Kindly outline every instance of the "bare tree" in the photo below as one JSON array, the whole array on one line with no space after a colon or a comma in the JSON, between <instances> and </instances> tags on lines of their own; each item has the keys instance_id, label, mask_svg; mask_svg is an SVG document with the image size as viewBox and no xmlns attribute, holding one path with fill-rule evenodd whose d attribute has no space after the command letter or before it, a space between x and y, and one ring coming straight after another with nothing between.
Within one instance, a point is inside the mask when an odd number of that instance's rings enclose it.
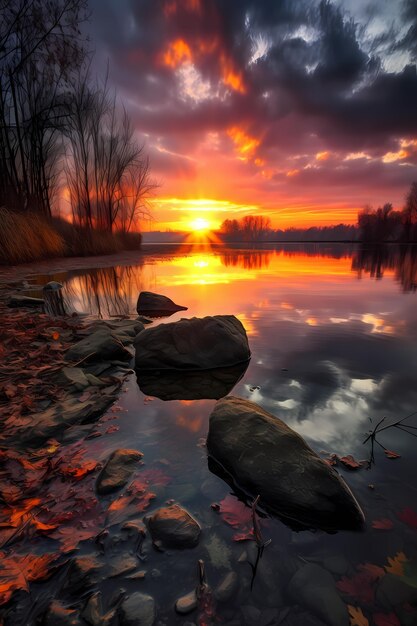
<instances>
[{"instance_id":1,"label":"bare tree","mask_svg":"<svg viewBox=\"0 0 417 626\"><path fill-rule=\"evenodd\" d=\"M58 155L60 147L60 133L64 119L65 92L70 74L83 62L86 53L84 39L79 30L79 24L87 17L87 0L0 0L0 203L14 209L25 210L36 210L49 216L58 174Z\"/></svg>"},{"instance_id":2,"label":"bare tree","mask_svg":"<svg viewBox=\"0 0 417 626\"><path fill-rule=\"evenodd\" d=\"M135 139L133 129L126 111L118 109L115 96L110 95L106 79L103 85L92 87L88 72L79 78L74 90L70 116L68 139L68 148L67 179L74 222L81 226L111 231L117 227L122 230L129 230L140 215L146 212L146 202L154 186L149 176L149 161L144 155L144 149Z\"/></svg>"}]
</instances>

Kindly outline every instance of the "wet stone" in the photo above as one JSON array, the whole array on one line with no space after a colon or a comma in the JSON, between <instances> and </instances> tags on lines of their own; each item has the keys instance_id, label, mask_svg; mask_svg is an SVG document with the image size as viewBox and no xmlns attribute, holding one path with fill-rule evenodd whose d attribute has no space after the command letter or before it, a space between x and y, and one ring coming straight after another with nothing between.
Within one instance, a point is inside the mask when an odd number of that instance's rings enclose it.
<instances>
[{"instance_id":1,"label":"wet stone","mask_svg":"<svg viewBox=\"0 0 417 626\"><path fill-rule=\"evenodd\" d=\"M110 456L97 479L96 485L97 491L100 495L110 493L124 486L128 482L137 464L144 455L140 452L135 450L125 449L117 449Z\"/></svg>"},{"instance_id":2,"label":"wet stone","mask_svg":"<svg viewBox=\"0 0 417 626\"><path fill-rule=\"evenodd\" d=\"M198 605L198 601L196 591L194 590L178 599L175 604L175 609L178 613L183 614L187 614L191 612L196 609Z\"/></svg>"},{"instance_id":3,"label":"wet stone","mask_svg":"<svg viewBox=\"0 0 417 626\"><path fill-rule=\"evenodd\" d=\"M158 509L148 520L148 525L154 544L164 548L194 548L198 543L201 531L200 525L187 511L178 505L174 505Z\"/></svg>"},{"instance_id":4,"label":"wet stone","mask_svg":"<svg viewBox=\"0 0 417 626\"><path fill-rule=\"evenodd\" d=\"M131 354L123 345L117 336L108 328L102 327L72 346L65 354L65 360L68 362L78 362L82 360L86 362L96 362L100 363L104 361L125 361L131 359Z\"/></svg>"},{"instance_id":5,"label":"wet stone","mask_svg":"<svg viewBox=\"0 0 417 626\"><path fill-rule=\"evenodd\" d=\"M85 588L87 588L97 583L99 571L101 567L101 563L93 556L87 555L89 556L80 556L73 559L70 566L66 583L66 587L73 593Z\"/></svg>"},{"instance_id":6,"label":"wet stone","mask_svg":"<svg viewBox=\"0 0 417 626\"><path fill-rule=\"evenodd\" d=\"M54 600L50 605L46 614L45 614L43 622L44 626L81 626L77 611L66 607L61 602Z\"/></svg>"},{"instance_id":7,"label":"wet stone","mask_svg":"<svg viewBox=\"0 0 417 626\"><path fill-rule=\"evenodd\" d=\"M136 558L128 554L122 554L114 557L110 560L109 565L107 572L108 577L114 577L118 576L122 574L127 574L132 572L136 569L138 562Z\"/></svg>"},{"instance_id":8,"label":"wet stone","mask_svg":"<svg viewBox=\"0 0 417 626\"><path fill-rule=\"evenodd\" d=\"M125 598L120 607L119 612L119 618L120 626L153 626L156 616L156 611L154 599L150 595L136 592Z\"/></svg>"}]
</instances>

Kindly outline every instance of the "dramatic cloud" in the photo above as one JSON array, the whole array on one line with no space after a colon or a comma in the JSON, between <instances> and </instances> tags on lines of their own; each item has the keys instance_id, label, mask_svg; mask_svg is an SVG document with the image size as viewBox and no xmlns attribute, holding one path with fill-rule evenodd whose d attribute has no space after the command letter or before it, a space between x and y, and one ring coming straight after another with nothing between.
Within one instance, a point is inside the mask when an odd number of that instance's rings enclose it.
<instances>
[{"instance_id":1,"label":"dramatic cloud","mask_svg":"<svg viewBox=\"0 0 417 626\"><path fill-rule=\"evenodd\" d=\"M151 155L155 175L163 184L159 193L165 198L208 198L258 206L259 212L270 214L277 226L354 221L358 207L390 201L401 207L408 186L416 177L417 116L415 112L417 99L417 10L415 1L299 0L243 0L236 2L225 0L92 0L92 29L97 51L97 65L110 59L110 75L129 110L139 135L145 140ZM180 217L174 208L164 208L160 219L178 227Z\"/></svg>"}]
</instances>

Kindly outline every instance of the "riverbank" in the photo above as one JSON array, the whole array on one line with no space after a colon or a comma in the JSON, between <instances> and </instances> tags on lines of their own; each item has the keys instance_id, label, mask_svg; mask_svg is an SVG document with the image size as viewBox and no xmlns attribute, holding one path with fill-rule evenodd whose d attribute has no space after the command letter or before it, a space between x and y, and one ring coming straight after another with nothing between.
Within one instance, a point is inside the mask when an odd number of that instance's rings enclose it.
<instances>
[{"instance_id":1,"label":"riverbank","mask_svg":"<svg viewBox=\"0 0 417 626\"><path fill-rule=\"evenodd\" d=\"M15 265L28 262L49 259L57 257L92 256L118 253L128 250L139 250L142 239L140 232L111 232L95 229L90 229L77 227L63 219L55 218L48 220L36 214L26 214L12 212L4 208L0 208L0 265Z\"/></svg>"}]
</instances>

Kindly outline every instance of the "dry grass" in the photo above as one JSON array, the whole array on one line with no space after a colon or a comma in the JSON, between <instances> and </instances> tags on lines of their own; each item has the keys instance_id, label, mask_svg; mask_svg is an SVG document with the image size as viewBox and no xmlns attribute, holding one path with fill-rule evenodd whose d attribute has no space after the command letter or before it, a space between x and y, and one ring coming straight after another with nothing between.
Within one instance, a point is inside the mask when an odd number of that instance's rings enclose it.
<instances>
[{"instance_id":1,"label":"dry grass","mask_svg":"<svg viewBox=\"0 0 417 626\"><path fill-rule=\"evenodd\" d=\"M0 264L17 264L51 257L74 256L92 256L116 253L126 250L138 250L141 245L141 233L111 233L96 230L92 231L82 228L78 228L66 221L58 218L48 221L36 215L24 214L12 212L4 208L0 208Z\"/></svg>"},{"instance_id":2,"label":"dry grass","mask_svg":"<svg viewBox=\"0 0 417 626\"><path fill-rule=\"evenodd\" d=\"M49 257L64 256L67 249L63 239L50 223L38 216L16 213L0 207L0 263L16 264Z\"/></svg>"}]
</instances>

